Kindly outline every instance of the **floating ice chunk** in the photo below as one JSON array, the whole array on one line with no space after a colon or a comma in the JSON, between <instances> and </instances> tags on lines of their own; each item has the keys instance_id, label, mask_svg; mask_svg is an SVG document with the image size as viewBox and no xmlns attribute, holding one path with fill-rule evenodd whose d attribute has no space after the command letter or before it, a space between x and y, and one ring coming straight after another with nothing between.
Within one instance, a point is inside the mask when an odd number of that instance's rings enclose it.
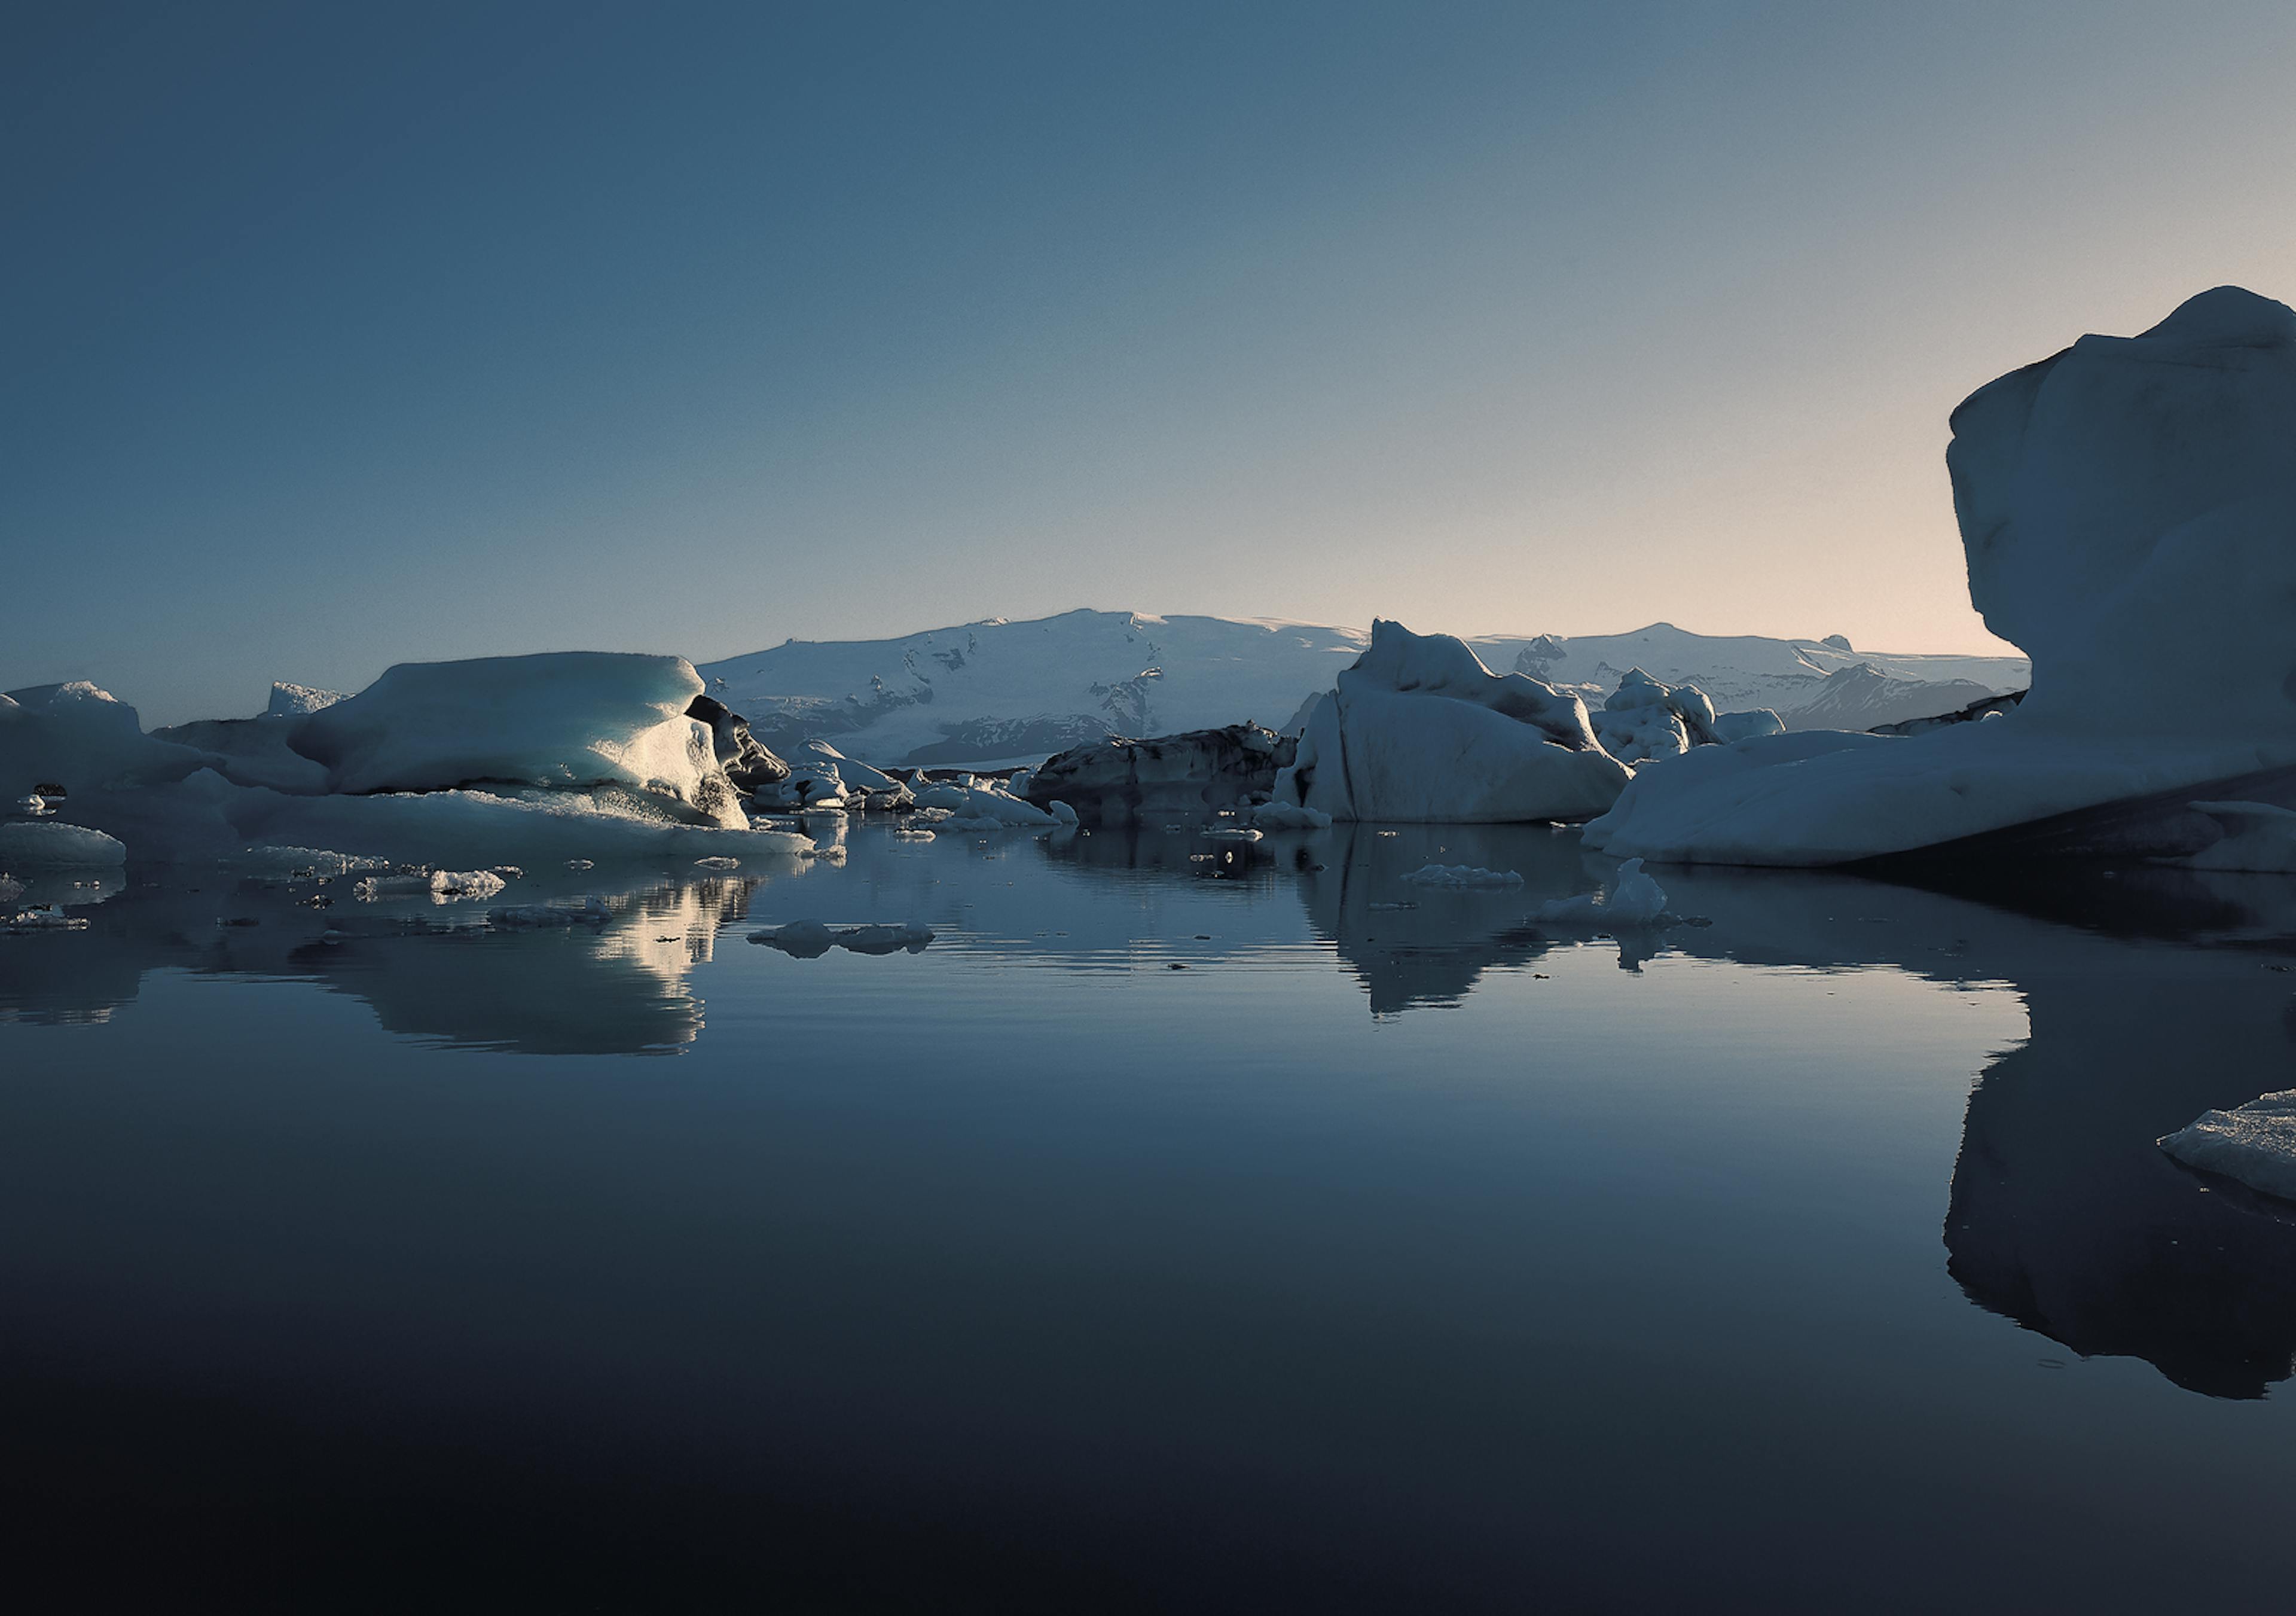
<instances>
[{"instance_id":1,"label":"floating ice chunk","mask_svg":"<svg viewBox=\"0 0 2296 1616\"><path fill-rule=\"evenodd\" d=\"M67 915L53 905L40 905L16 914L8 919L4 929L12 932L58 931L87 930L90 923L86 918Z\"/></svg>"},{"instance_id":2,"label":"floating ice chunk","mask_svg":"<svg viewBox=\"0 0 2296 1616\"><path fill-rule=\"evenodd\" d=\"M814 958L826 953L832 947L840 947L857 953L880 955L898 951L921 952L936 936L929 927L915 923L869 923L833 926L815 919L804 919L750 933L749 941L774 947L798 958Z\"/></svg>"},{"instance_id":3,"label":"floating ice chunk","mask_svg":"<svg viewBox=\"0 0 2296 1616\"><path fill-rule=\"evenodd\" d=\"M2186 1166L2229 1177L2258 1192L2284 1200L2296 1201L2296 1089L2267 1094L2230 1111L2210 1110L2184 1128L2157 1141L2170 1156Z\"/></svg>"},{"instance_id":4,"label":"floating ice chunk","mask_svg":"<svg viewBox=\"0 0 2296 1616\"><path fill-rule=\"evenodd\" d=\"M813 739L802 742L791 751L787 760L793 768L815 770L817 776L835 780L845 791L863 792L891 792L903 789L900 783L883 771L849 757L825 740Z\"/></svg>"},{"instance_id":5,"label":"floating ice chunk","mask_svg":"<svg viewBox=\"0 0 2296 1616\"><path fill-rule=\"evenodd\" d=\"M1653 925L1664 917L1667 896L1653 878L1644 873L1641 857L1628 859L1619 868L1607 898L1585 893L1545 903L1531 916L1539 924L1559 928L1636 927Z\"/></svg>"},{"instance_id":6,"label":"floating ice chunk","mask_svg":"<svg viewBox=\"0 0 2296 1616\"><path fill-rule=\"evenodd\" d=\"M907 842L931 842L937 840L935 831L922 829L898 829L891 833L892 840Z\"/></svg>"},{"instance_id":7,"label":"floating ice chunk","mask_svg":"<svg viewBox=\"0 0 2296 1616\"><path fill-rule=\"evenodd\" d=\"M353 896L362 901L373 902L390 898L422 895L439 902L491 897L504 890L504 881L491 871L441 871L365 876L353 886Z\"/></svg>"},{"instance_id":8,"label":"floating ice chunk","mask_svg":"<svg viewBox=\"0 0 2296 1616\"><path fill-rule=\"evenodd\" d=\"M1250 811L1251 822L1263 830L1301 830L1328 828L1333 822L1330 814L1295 803L1278 800L1273 800L1254 806Z\"/></svg>"},{"instance_id":9,"label":"floating ice chunk","mask_svg":"<svg viewBox=\"0 0 2296 1616\"><path fill-rule=\"evenodd\" d=\"M2188 806L2217 821L2226 833L2222 840L2185 858L2184 863L2201 868L2267 873L2296 873L2296 811L2272 804L2247 801L2194 801Z\"/></svg>"},{"instance_id":10,"label":"floating ice chunk","mask_svg":"<svg viewBox=\"0 0 2296 1616\"><path fill-rule=\"evenodd\" d=\"M1063 825L1074 826L1079 824L1079 816L1076 809L1064 800L1056 800L1048 803L1046 810L1057 823Z\"/></svg>"},{"instance_id":11,"label":"floating ice chunk","mask_svg":"<svg viewBox=\"0 0 2296 1616\"><path fill-rule=\"evenodd\" d=\"M945 809L954 816L971 820L991 819L1003 825L1043 828L1057 823L1053 815L994 787L953 782L932 783L913 792L918 808Z\"/></svg>"},{"instance_id":12,"label":"floating ice chunk","mask_svg":"<svg viewBox=\"0 0 2296 1616\"><path fill-rule=\"evenodd\" d=\"M117 867L126 864L126 848L119 841L101 831L53 820L0 821L0 867Z\"/></svg>"},{"instance_id":13,"label":"floating ice chunk","mask_svg":"<svg viewBox=\"0 0 2296 1616\"><path fill-rule=\"evenodd\" d=\"M594 861L587 858L570 858L564 861L565 867L571 872L585 872L594 868Z\"/></svg>"},{"instance_id":14,"label":"floating ice chunk","mask_svg":"<svg viewBox=\"0 0 2296 1616\"><path fill-rule=\"evenodd\" d=\"M1401 877L1406 882L1419 886L1450 888L1488 888L1518 887L1523 884L1523 877L1516 871L1499 871L1465 865L1448 866L1431 863Z\"/></svg>"},{"instance_id":15,"label":"floating ice chunk","mask_svg":"<svg viewBox=\"0 0 2296 1616\"><path fill-rule=\"evenodd\" d=\"M1256 828L1222 825L1215 825L1206 830L1203 834L1213 840L1249 842L1255 842L1263 839L1263 833Z\"/></svg>"},{"instance_id":16,"label":"floating ice chunk","mask_svg":"<svg viewBox=\"0 0 2296 1616\"><path fill-rule=\"evenodd\" d=\"M37 817L45 816L52 812L45 799L35 792L20 799L12 805L12 813L23 816Z\"/></svg>"},{"instance_id":17,"label":"floating ice chunk","mask_svg":"<svg viewBox=\"0 0 2296 1616\"><path fill-rule=\"evenodd\" d=\"M740 858L726 856L710 856L693 860L695 867L716 871L724 871L738 869L741 864Z\"/></svg>"}]
</instances>

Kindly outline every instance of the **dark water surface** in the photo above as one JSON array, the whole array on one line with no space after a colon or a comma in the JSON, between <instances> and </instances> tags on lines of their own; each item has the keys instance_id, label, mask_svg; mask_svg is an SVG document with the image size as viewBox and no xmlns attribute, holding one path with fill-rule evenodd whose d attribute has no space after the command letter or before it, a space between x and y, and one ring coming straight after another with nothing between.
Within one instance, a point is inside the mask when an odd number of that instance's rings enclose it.
<instances>
[{"instance_id":1,"label":"dark water surface","mask_svg":"<svg viewBox=\"0 0 2296 1616\"><path fill-rule=\"evenodd\" d=\"M315 890L130 870L74 933L0 939L0 1572L43 1609L1160 1610L2285 1610L2296 1605L2288 1523L2296 1498L2296 1220L2176 1169L2151 1143L2202 1110L2296 1085L2289 890L2259 877L1998 891L1989 902L1846 877L1660 871L1686 925L1628 942L1547 936L1525 916L1607 873L1565 833L1423 827L1279 837L1242 850L1158 829L1050 841L853 834L844 866L529 877L495 904L595 890L618 909L603 928L487 931L481 904L299 905ZM922 952L795 958L744 939L756 926L801 918L925 922L939 934ZM1522 871L1524 889L1447 894L1400 881L1430 858Z\"/></svg>"}]
</instances>

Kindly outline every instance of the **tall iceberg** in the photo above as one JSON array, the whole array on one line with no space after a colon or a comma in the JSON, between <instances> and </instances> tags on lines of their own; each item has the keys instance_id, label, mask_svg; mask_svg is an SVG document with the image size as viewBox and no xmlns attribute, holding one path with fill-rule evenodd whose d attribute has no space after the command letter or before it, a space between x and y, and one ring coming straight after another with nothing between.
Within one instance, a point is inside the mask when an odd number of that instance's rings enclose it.
<instances>
[{"instance_id":1,"label":"tall iceberg","mask_svg":"<svg viewBox=\"0 0 2296 1616\"><path fill-rule=\"evenodd\" d=\"M1981 388L1954 412L1948 461L1973 602L1992 630L2031 654L2032 690L2013 712L1906 737L1804 732L1699 751L1636 778L1610 813L1588 826L1588 841L1615 855L1694 862L1816 865L1921 849L2017 827L2020 839L2046 849L2171 857L2200 851L2226 833L2224 825L2188 806L2193 796L2296 803L2296 310L2234 287L2201 293L2138 338L2093 336ZM2209 667L2208 687L2198 693L2159 675L2163 664Z\"/></svg>"},{"instance_id":2,"label":"tall iceberg","mask_svg":"<svg viewBox=\"0 0 2296 1616\"><path fill-rule=\"evenodd\" d=\"M1610 807L1629 778L1629 770L1599 746L1580 699L1521 674L1494 675L1464 642L1449 636L1417 636L1396 622L1375 621L1369 647L1313 708L1292 766L1278 774L1275 799L1344 820L1478 823L1584 819Z\"/></svg>"}]
</instances>

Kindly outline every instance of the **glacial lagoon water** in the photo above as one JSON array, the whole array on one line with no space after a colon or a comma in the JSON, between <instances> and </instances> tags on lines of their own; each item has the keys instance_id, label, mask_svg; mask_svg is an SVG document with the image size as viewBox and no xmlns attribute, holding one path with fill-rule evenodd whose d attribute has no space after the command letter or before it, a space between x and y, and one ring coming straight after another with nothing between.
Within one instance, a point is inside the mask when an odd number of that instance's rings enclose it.
<instances>
[{"instance_id":1,"label":"glacial lagoon water","mask_svg":"<svg viewBox=\"0 0 2296 1616\"><path fill-rule=\"evenodd\" d=\"M1609 873L1565 831L1369 826L1224 845L1158 826L1057 837L849 835L841 865L531 873L491 904L354 903L347 882L263 885L176 870L59 891L89 929L0 941L0 1532L17 1585L67 1588L71 1608L781 1610L2286 1610L2296 1481L2296 1218L2178 1170L2152 1143L2201 1112L2296 1083L2296 890L2279 880L2111 872L1953 894L1845 876L1661 870L1683 924L1644 939L1550 936L1524 917ZM794 958L747 935L795 918L930 924L922 950ZM488 930L487 907L593 890L616 910L601 926ZM1435 891L1401 879L1429 861L1521 871L1521 889Z\"/></svg>"}]
</instances>

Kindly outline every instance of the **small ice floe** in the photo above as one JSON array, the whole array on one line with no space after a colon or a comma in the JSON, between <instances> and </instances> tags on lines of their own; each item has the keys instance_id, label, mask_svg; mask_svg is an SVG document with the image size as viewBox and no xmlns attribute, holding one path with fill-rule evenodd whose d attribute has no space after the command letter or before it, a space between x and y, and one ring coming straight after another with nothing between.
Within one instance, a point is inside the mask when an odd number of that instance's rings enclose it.
<instances>
[{"instance_id":1,"label":"small ice floe","mask_svg":"<svg viewBox=\"0 0 2296 1616\"><path fill-rule=\"evenodd\" d=\"M7 921L4 930L11 933L22 933L86 930L91 923L86 918L68 915L53 905L40 905L16 914Z\"/></svg>"},{"instance_id":2,"label":"small ice floe","mask_svg":"<svg viewBox=\"0 0 2296 1616\"><path fill-rule=\"evenodd\" d=\"M11 811L17 816L33 817L43 816L52 812L44 797L35 792L17 800L12 806Z\"/></svg>"},{"instance_id":3,"label":"small ice floe","mask_svg":"<svg viewBox=\"0 0 2296 1616\"><path fill-rule=\"evenodd\" d=\"M363 901L374 901L392 897L426 895L437 902L493 897L504 890L505 882L489 870L447 871L365 877L353 886L354 896Z\"/></svg>"},{"instance_id":4,"label":"small ice floe","mask_svg":"<svg viewBox=\"0 0 2296 1616\"><path fill-rule=\"evenodd\" d=\"M1079 824L1079 816L1076 809L1065 801L1055 800L1047 804L1046 810L1059 824L1074 827Z\"/></svg>"},{"instance_id":5,"label":"small ice floe","mask_svg":"<svg viewBox=\"0 0 2296 1616\"><path fill-rule=\"evenodd\" d=\"M1523 877L1516 871L1498 871L1464 865L1449 866L1431 863L1403 876L1404 882L1419 886L1458 889L1517 887L1523 885Z\"/></svg>"},{"instance_id":6,"label":"small ice floe","mask_svg":"<svg viewBox=\"0 0 2296 1616\"><path fill-rule=\"evenodd\" d=\"M565 861L565 866L569 871L578 873L586 872L594 868L594 861L585 858L573 858Z\"/></svg>"},{"instance_id":7,"label":"small ice floe","mask_svg":"<svg viewBox=\"0 0 2296 1616\"><path fill-rule=\"evenodd\" d=\"M516 865L503 864L492 866L492 873L506 881L524 878L525 871Z\"/></svg>"},{"instance_id":8,"label":"small ice floe","mask_svg":"<svg viewBox=\"0 0 2296 1616\"><path fill-rule=\"evenodd\" d=\"M925 829L898 829L891 833L892 840L908 842L931 842L936 840L936 832Z\"/></svg>"},{"instance_id":9,"label":"small ice floe","mask_svg":"<svg viewBox=\"0 0 2296 1616\"><path fill-rule=\"evenodd\" d=\"M804 919L750 933L749 941L774 947L797 958L815 958L837 947L859 954L883 955L899 951L920 953L936 935L930 928L915 923L865 923L833 926L815 919Z\"/></svg>"},{"instance_id":10,"label":"small ice floe","mask_svg":"<svg viewBox=\"0 0 2296 1616\"><path fill-rule=\"evenodd\" d=\"M2187 1167L2230 1178L2254 1191L2283 1200L2296 1201L2296 1089L2267 1094L2230 1111L2209 1110L2185 1128L2156 1141L2168 1154Z\"/></svg>"},{"instance_id":11,"label":"small ice floe","mask_svg":"<svg viewBox=\"0 0 2296 1616\"><path fill-rule=\"evenodd\" d=\"M1263 839L1263 833L1258 829L1225 825L1218 825L1207 829L1203 834L1213 840L1242 842L1255 842Z\"/></svg>"},{"instance_id":12,"label":"small ice floe","mask_svg":"<svg viewBox=\"0 0 2296 1616\"><path fill-rule=\"evenodd\" d=\"M947 822L955 817L954 810L943 808L925 807L917 808L903 816L906 824L913 825L934 825Z\"/></svg>"},{"instance_id":13,"label":"small ice floe","mask_svg":"<svg viewBox=\"0 0 2296 1616\"><path fill-rule=\"evenodd\" d=\"M1327 812L1282 800L1274 800L1255 806L1250 811L1251 823L1263 830L1299 830L1328 828L1332 823L1332 816Z\"/></svg>"},{"instance_id":14,"label":"small ice floe","mask_svg":"<svg viewBox=\"0 0 2296 1616\"><path fill-rule=\"evenodd\" d=\"M740 868L740 858L725 856L713 856L696 859L693 867L716 871L726 871Z\"/></svg>"},{"instance_id":15,"label":"small ice floe","mask_svg":"<svg viewBox=\"0 0 2296 1616\"><path fill-rule=\"evenodd\" d=\"M490 925L508 929L535 929L603 923L613 918L613 912L596 894L585 894L578 900L556 900L546 903L501 907L489 911L486 918Z\"/></svg>"},{"instance_id":16,"label":"small ice floe","mask_svg":"<svg viewBox=\"0 0 2296 1616\"><path fill-rule=\"evenodd\" d=\"M1620 867L1608 895L1583 894L1544 903L1531 917L1536 923L1560 928L1647 927L1659 923L1666 914L1667 895L1655 880L1644 873L1641 857L1628 859Z\"/></svg>"}]
</instances>

